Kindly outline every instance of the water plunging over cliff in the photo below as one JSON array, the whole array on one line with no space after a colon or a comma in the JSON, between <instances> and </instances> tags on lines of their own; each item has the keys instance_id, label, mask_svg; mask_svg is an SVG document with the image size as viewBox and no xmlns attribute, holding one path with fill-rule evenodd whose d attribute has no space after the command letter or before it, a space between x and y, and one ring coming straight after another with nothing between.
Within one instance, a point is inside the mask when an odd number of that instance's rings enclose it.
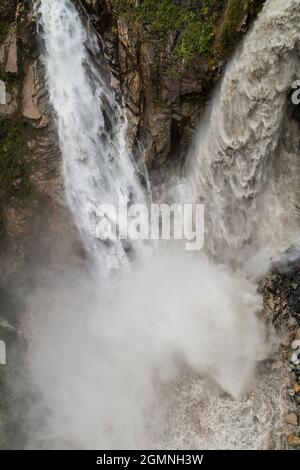
<instances>
[{"instance_id":1,"label":"water plunging over cliff","mask_svg":"<svg viewBox=\"0 0 300 470\"><path fill-rule=\"evenodd\" d=\"M288 87L298 69L297 42L299 35L299 1L269 0L255 26L226 72L220 91L213 101L211 114L201 128L189 160L186 185L192 181L194 199L205 201L207 218L207 248L217 259L228 262L230 269L213 263L203 254L187 254L173 247L163 247L144 263L136 264L111 290L99 285L99 277L76 271L58 276L49 276L48 282L42 282L28 298L29 359L33 379L41 393L47 412L45 423L31 441L37 447L97 448L144 448L163 444L173 448L217 447L234 448L268 447L270 430L266 422L266 416L275 434L280 427L282 397L273 384L284 374L262 376L253 392L240 402L238 398L253 385L257 360L264 357L264 332L257 315L263 307L255 286L244 277L231 272L232 261L239 253L238 266L256 249L262 248L272 230L265 226L270 201L276 200L276 208L288 206L289 201L272 192L274 180L282 187L284 179L277 178L273 158L278 151ZM126 145L124 118L95 58L102 54L96 36L85 29L71 0L42 0L39 8L46 52L45 65L50 97L57 119L67 201L90 256L90 264L107 272L128 263L127 250L122 243L114 240L106 244L99 241L98 208L103 202L117 204L119 194L129 201L146 201ZM144 257L145 247L141 244L131 242L137 260ZM281 151L281 163L293 154ZM229 429L236 426L239 431L233 436ZM210 429L211 419L219 429ZM271 399L263 400L266 389ZM212 439L212 432L218 432L218 439ZM222 388L232 396L222 396Z\"/></svg>"},{"instance_id":2,"label":"water plunging over cliff","mask_svg":"<svg viewBox=\"0 0 300 470\"><path fill-rule=\"evenodd\" d=\"M289 156L279 145L284 125L287 120L287 101L292 82L300 75L300 4L298 0L269 0L251 31L227 68L223 81L201 126L189 158L188 180L193 182L193 195L206 203L206 248L218 258L240 267L256 254L253 269L259 269L259 262L264 270L281 245L283 250L289 247L291 240L299 238L299 194L295 176L300 174L300 157L290 144ZM264 252L264 256L257 256L256 252Z\"/></svg>"},{"instance_id":3,"label":"water plunging over cliff","mask_svg":"<svg viewBox=\"0 0 300 470\"><path fill-rule=\"evenodd\" d=\"M145 202L144 195L137 177L125 139L126 125L124 117L105 79L105 75L109 82L109 73L103 60L102 76L96 61L104 53L100 50L98 39L92 31L87 32L83 26L74 4L69 0L43 0L39 7L46 49L45 64L48 87L57 122L60 146L63 159L63 174L66 194L69 205L86 247L95 264L102 272L106 269L110 270L128 263L128 252L132 251L141 255L146 248L137 242L129 247L120 241L109 239L105 243L101 242L102 237L100 221L103 215L100 209L100 204L111 204L117 208L120 198L128 204ZM107 213L108 219L112 215Z\"/></svg>"}]
</instances>

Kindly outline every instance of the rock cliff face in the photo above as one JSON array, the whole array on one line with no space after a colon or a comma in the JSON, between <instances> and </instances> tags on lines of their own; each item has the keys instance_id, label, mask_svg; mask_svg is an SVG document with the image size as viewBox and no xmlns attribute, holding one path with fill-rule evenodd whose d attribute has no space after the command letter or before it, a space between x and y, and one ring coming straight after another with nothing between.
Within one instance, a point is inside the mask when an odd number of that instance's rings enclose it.
<instances>
[{"instance_id":1,"label":"rock cliff face","mask_svg":"<svg viewBox=\"0 0 300 470\"><path fill-rule=\"evenodd\" d=\"M257 13L262 5L263 1L209 0L202 1L184 0L163 0L159 2L151 0L83 0L82 4L86 7L91 22L100 33L104 40L107 56L114 74L113 86L121 88L128 114L129 128L129 135L137 155L141 155L141 145L144 152L145 160L149 168L158 168L165 162L183 158L206 102L233 48L237 43L252 17Z\"/></svg>"},{"instance_id":2,"label":"rock cliff face","mask_svg":"<svg viewBox=\"0 0 300 470\"><path fill-rule=\"evenodd\" d=\"M37 26L31 0L0 0L0 339L5 341L8 357L15 360L14 370L10 367L0 366L0 448L15 446L19 448L24 445L18 440L22 433L22 418L15 413L18 400L24 400L24 397L11 397L10 393L4 393L10 374L16 373L18 366L22 367L23 340L19 330L19 323L22 317L23 307L22 298L25 290L32 281L31 274L40 263L47 267L64 265L69 257L69 253L77 253L72 242L76 243L76 237L72 222L65 208L62 195L63 187L60 172L60 157L57 145L57 136L48 101L48 95L45 85L43 65L40 56L42 45L38 43ZM18 295L20 283L23 291Z\"/></svg>"},{"instance_id":3,"label":"rock cliff face","mask_svg":"<svg viewBox=\"0 0 300 470\"><path fill-rule=\"evenodd\" d=\"M190 0L163 0L158 3L152 0L75 0L81 10L88 27L94 27L101 35L113 75L112 86L123 100L127 111L129 127L129 140L137 158L144 159L150 169L162 168L165 162L174 165L182 161L196 125L212 90L232 49L237 43L251 18L258 11L262 1L244 1L228 0L206 0L201 2ZM38 42L37 25L31 0L0 0L0 78L6 89L5 100L0 106L0 273L1 281L5 283L19 271L29 258L31 263L41 253L47 253L50 259L52 241L61 236L62 253L70 252L69 245L63 247L62 233L69 232L72 225L62 203L62 184L60 176L60 160L55 129L49 107L43 68L40 58L42 47Z\"/></svg>"},{"instance_id":4,"label":"rock cliff face","mask_svg":"<svg viewBox=\"0 0 300 470\"><path fill-rule=\"evenodd\" d=\"M31 274L39 263L43 263L45 267L58 266L65 263L71 251L76 252L72 242L76 243L76 236L73 237L72 223L64 205L62 196L63 188L60 173L60 161L55 128L49 107L43 68L39 55L40 46L37 41L37 28L31 1L0 0L0 172L0 339L6 342L7 354L13 355L10 350L18 343L18 350L22 352L22 337L19 333L19 322L22 317L23 307L22 303L23 291L18 295L19 281L22 277L22 288L26 289L31 281ZM17 427L21 426L20 417L15 416L13 411L7 422L7 416L13 403L1 399L0 410L0 448L5 447L3 434L13 442L10 432L14 433L14 420L18 421ZM6 380L6 375L12 373L11 369L2 367L0 374L0 391L3 396L3 384ZM16 437L15 446L21 446ZM21 366L21 356L16 362Z\"/></svg>"},{"instance_id":5,"label":"rock cliff face","mask_svg":"<svg viewBox=\"0 0 300 470\"><path fill-rule=\"evenodd\" d=\"M129 126L128 137L137 158L143 158L150 170L167 171L168 166L180 165L192 138L194 130L228 59L265 0L76 0L88 27L93 27L100 33L113 75L111 84L126 106ZM0 0L0 241L0 339L6 339L9 347L17 335L17 326L22 307L14 293L12 297L9 290L18 277L31 271L27 269L42 259L45 265L62 265L79 252L75 230L63 202L63 188L60 172L60 159L55 128L48 101L40 52L43 46L39 43L36 19L33 13L31 0ZM290 316L294 318L293 329L299 324L299 271L297 267L291 274L278 273L265 281L261 288L267 306L274 314L273 323L280 323L282 317ZM15 439L14 426L21 427L13 408L8 423L1 412L14 404L0 402L0 447L6 447L1 434L4 427L7 440L18 448L23 444ZM0 369L0 389L5 378Z\"/></svg>"},{"instance_id":6,"label":"rock cliff face","mask_svg":"<svg viewBox=\"0 0 300 470\"><path fill-rule=\"evenodd\" d=\"M49 254L51 241L57 238L70 225L61 201L62 187L56 133L49 108L42 64L40 60L40 45L37 40L37 26L31 1L1 0L0 75L3 91L0 109L0 280L5 284L17 273L28 260L31 262L43 252ZM39 238L39 245L35 243Z\"/></svg>"},{"instance_id":7,"label":"rock cliff face","mask_svg":"<svg viewBox=\"0 0 300 470\"><path fill-rule=\"evenodd\" d=\"M113 76L111 85L126 107L128 118L128 139L136 156L151 169L167 172L166 162L173 167L182 161L196 125L212 90L230 53L239 40L249 21L257 12L263 2L242 0L243 8L240 0L160 0L75 0L87 25L100 33ZM60 158L55 127L48 99L41 53L43 49L31 0L0 0L0 236L0 293L2 300L0 315L1 338L6 337L7 331L1 324L11 320L13 308L9 294L11 285L21 276L30 277L31 267L41 262L47 266L64 264L75 257L81 263L82 255L78 247L76 230L64 205L63 186L60 174Z\"/></svg>"},{"instance_id":8,"label":"rock cliff face","mask_svg":"<svg viewBox=\"0 0 300 470\"><path fill-rule=\"evenodd\" d=\"M174 165L181 162L201 113L228 57L262 2L257 0L159 0L74 0L82 11L83 21L100 33L113 76L111 85L125 104L129 122L128 137L136 157L146 162L149 168L167 172L165 164ZM21 277L30 282L31 267L42 261L44 266L59 266L74 258L80 262L83 257L77 243L77 233L64 206L63 186L60 174L60 158L55 127L48 99L41 53L43 46L31 0L0 0L0 298L0 339L11 338L10 322L15 327L23 307L16 302L16 289L10 296L10 290Z\"/></svg>"}]
</instances>

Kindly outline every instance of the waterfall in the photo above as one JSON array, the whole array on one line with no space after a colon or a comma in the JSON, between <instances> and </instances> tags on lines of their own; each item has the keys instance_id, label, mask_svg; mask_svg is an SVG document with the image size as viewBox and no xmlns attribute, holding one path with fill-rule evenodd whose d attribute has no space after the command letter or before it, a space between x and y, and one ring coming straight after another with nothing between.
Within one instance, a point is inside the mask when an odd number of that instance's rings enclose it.
<instances>
[{"instance_id":1,"label":"waterfall","mask_svg":"<svg viewBox=\"0 0 300 470\"><path fill-rule=\"evenodd\" d=\"M259 376L254 387L257 361L266 358L265 331L258 314L262 311L262 300L254 283L234 267L242 264L266 243L272 248L271 237L282 239L284 233L273 234L285 210L297 222L293 204L281 194L284 184L297 185L292 170L280 177L277 167L294 158L297 145L282 147L287 91L298 69L298 43L300 27L299 0L269 0L252 30L228 67L220 88L200 129L188 159L185 180L180 181L194 201L206 202L206 250L215 257L214 261L204 253L186 253L177 246L163 246L151 256L120 277L120 282L111 290L99 282L99 276L87 276L85 271L48 274L39 279L27 299L26 331L29 345L28 356L33 383L40 393L42 410L34 410L39 418L30 437L29 446L43 448L151 448L165 445L169 448L246 448L268 448L271 436L279 434L283 408L281 395L274 387L284 386L285 371ZM130 257L143 258L148 249L140 242L131 241L129 247L116 240L101 241L99 207L105 202L118 206L118 197L123 196L129 205L134 201L145 202L147 198L140 185L126 141L126 121L105 78L107 66L100 67L96 59L103 56L98 39L92 31L86 31L71 0L42 0L38 8L45 45L45 68L50 97L56 119L63 164L62 170L67 201L90 257L90 263L106 273L130 263ZM275 210L274 220L269 220L270 213L266 211L273 200ZM250 387L255 390L245 396Z\"/></svg>"},{"instance_id":2,"label":"waterfall","mask_svg":"<svg viewBox=\"0 0 300 470\"><path fill-rule=\"evenodd\" d=\"M104 213L100 206L111 205L117 209L121 199L125 204L146 203L126 142L126 121L109 86L104 79L104 74L109 75L108 68L103 72L95 63L95 59L103 54L99 46L99 40L91 29L88 33L82 23L77 10L71 0L42 0L38 7L46 50L45 61L46 76L51 102L55 112L58 130L60 147L63 159L63 176L67 200L75 221L91 258L101 272L114 270L123 265L128 265L128 259L136 253L140 256L148 250L142 243L129 244L110 238L103 240L106 234L102 234L103 226L100 222L104 215L112 224L118 224L108 210Z\"/></svg>"},{"instance_id":3,"label":"waterfall","mask_svg":"<svg viewBox=\"0 0 300 470\"><path fill-rule=\"evenodd\" d=\"M239 266L258 256L257 252L264 251L265 261L264 268L268 268L272 257L283 243L283 250L288 247L295 234L298 239L299 215L296 201L287 200L286 194L296 193L295 171L300 172L299 156L295 152L288 160L283 171L278 171L285 157L279 145L285 120L287 120L286 105L292 82L300 73L300 17L299 0L268 0L254 26L228 66L223 80L201 125L190 153L187 174L188 181L193 181L193 197L206 203L206 248L218 259ZM264 261L256 259L255 269L259 269L257 264Z\"/></svg>"}]
</instances>

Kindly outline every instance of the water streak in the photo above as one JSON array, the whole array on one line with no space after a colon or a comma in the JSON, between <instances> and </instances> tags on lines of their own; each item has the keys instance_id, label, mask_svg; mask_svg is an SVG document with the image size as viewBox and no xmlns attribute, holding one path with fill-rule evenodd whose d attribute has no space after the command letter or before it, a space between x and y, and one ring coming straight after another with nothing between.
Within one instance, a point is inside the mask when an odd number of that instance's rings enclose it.
<instances>
[{"instance_id":1,"label":"water streak","mask_svg":"<svg viewBox=\"0 0 300 470\"><path fill-rule=\"evenodd\" d=\"M201 125L190 153L187 177L193 184L192 197L206 204L206 248L217 258L238 268L251 261L251 273L256 274L269 267L271 258L280 248L283 252L291 243L299 238L299 212L296 207L297 201L286 198L286 194L296 194L295 171L300 172L299 156L296 152L290 153L288 162L279 146L284 122L287 118L286 107L291 84L300 73L299 47L300 33L300 0L268 0L253 28L228 66L223 80ZM285 170L279 173L278 168L283 166Z\"/></svg>"},{"instance_id":2,"label":"water streak","mask_svg":"<svg viewBox=\"0 0 300 470\"><path fill-rule=\"evenodd\" d=\"M148 249L140 242L128 245L119 240L109 239L103 244L103 226L99 223L103 216L102 204L111 204L118 209L120 198L129 205L133 203L145 203L145 197L136 174L126 141L126 123L123 115L109 86L106 82L104 72L110 79L108 69L101 74L93 59L103 55L98 39L92 31L87 32L82 23L77 10L71 0L43 0L38 7L46 49L45 64L48 87L57 122L60 146L63 159L63 173L66 196L75 221L91 257L100 271L116 269L128 262L129 255L133 256L132 250L140 256ZM107 219L117 226L117 221L112 220L113 214L105 212Z\"/></svg>"}]
</instances>

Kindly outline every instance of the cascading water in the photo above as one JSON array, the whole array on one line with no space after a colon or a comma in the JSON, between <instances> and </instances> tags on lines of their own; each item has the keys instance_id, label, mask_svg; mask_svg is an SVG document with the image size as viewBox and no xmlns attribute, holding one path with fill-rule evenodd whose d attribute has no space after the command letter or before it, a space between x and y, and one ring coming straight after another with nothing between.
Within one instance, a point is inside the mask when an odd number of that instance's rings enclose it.
<instances>
[{"instance_id":1,"label":"cascading water","mask_svg":"<svg viewBox=\"0 0 300 470\"><path fill-rule=\"evenodd\" d=\"M118 268L128 261L128 252L135 251L140 255L146 248L136 242L134 246L126 246L120 241L109 238L103 243L103 226L100 222L104 214L99 206L106 204L118 208L120 199L126 204L145 203L145 198L126 145L126 127L122 113L111 91L94 64L92 58L101 55L97 38L92 31L86 32L75 7L70 0L43 0L38 7L46 48L46 71L51 103L54 108L57 121L60 145L63 158L63 172L66 194L69 205L84 242L96 266L103 271ZM119 224L108 211L104 213L111 224Z\"/></svg>"},{"instance_id":2,"label":"cascading water","mask_svg":"<svg viewBox=\"0 0 300 470\"><path fill-rule=\"evenodd\" d=\"M264 335L256 314L261 311L262 304L256 289L247 279L209 261L205 255L183 253L176 247L162 249L121 278L113 293L99 285L98 276L93 279L78 271L42 279L27 300L28 357L34 384L39 390L46 413L31 437L30 447L100 448L143 448L162 445L172 448L212 448L257 448L278 447L278 438L269 438L278 432L283 409L279 383L284 377L282 370L262 376L254 391L241 400L235 400L253 383L256 361L264 355ZM287 90L297 70L297 53L299 1L269 0L244 46L227 71L219 94L215 97L209 123L201 130L190 158L195 176L193 183L195 200L201 198L206 204L209 250L222 260L231 260L241 248L240 264L247 255L245 244L251 239L255 248L266 239L257 228L264 222L268 182L273 175L272 157L277 150L282 123ZM97 223L99 206L104 203L118 204L117 197L123 195L128 203L145 200L125 143L125 131L122 115L92 56L99 54L96 37L86 32L76 9L70 0L42 0L39 9L45 42L46 54L45 64L51 101L57 118L67 200L92 260L99 269L104 264L110 269L122 265L127 256L123 243L113 240L107 244L100 243ZM130 243L136 254L144 253L143 245ZM231 395L222 396L220 386Z\"/></svg>"},{"instance_id":3,"label":"cascading water","mask_svg":"<svg viewBox=\"0 0 300 470\"><path fill-rule=\"evenodd\" d=\"M296 208L296 201L286 200L285 193L296 194L297 188L293 181L296 170L300 171L299 156L295 153L291 155L286 170L280 173L276 172L283 158L278 147L286 114L287 97L293 81L300 74L300 12L298 0L268 0L262 13L227 69L220 89L217 93L200 129L189 158L188 180L193 182L193 193L195 198L205 202L207 218L206 223L206 246L216 257L240 267L253 257L257 251L263 251L265 259L261 259L256 255L252 272L258 269L257 262L263 262L262 268L269 268L270 259L282 245L282 252L294 238L299 239L299 212ZM288 192L285 188L293 182L293 186Z\"/></svg>"}]
</instances>

